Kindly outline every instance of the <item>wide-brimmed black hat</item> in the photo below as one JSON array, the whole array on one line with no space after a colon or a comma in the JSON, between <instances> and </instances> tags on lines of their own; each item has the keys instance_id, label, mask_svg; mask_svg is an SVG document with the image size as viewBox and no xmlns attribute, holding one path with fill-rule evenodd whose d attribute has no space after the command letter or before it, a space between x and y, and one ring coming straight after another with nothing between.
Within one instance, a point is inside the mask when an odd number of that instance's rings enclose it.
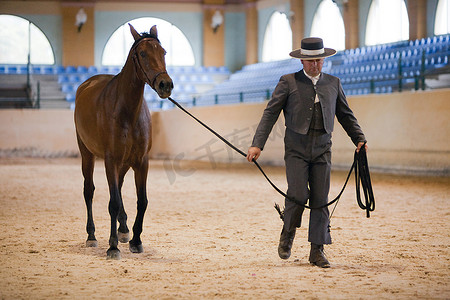
<instances>
[{"instance_id":1,"label":"wide-brimmed black hat","mask_svg":"<svg viewBox=\"0 0 450 300\"><path fill-rule=\"evenodd\" d=\"M329 57L336 54L336 50L329 48L324 48L323 44L323 40L321 38L313 37L305 38L301 41L301 48L294 50L290 53L290 56L301 59L306 60L310 60L324 58Z\"/></svg>"}]
</instances>

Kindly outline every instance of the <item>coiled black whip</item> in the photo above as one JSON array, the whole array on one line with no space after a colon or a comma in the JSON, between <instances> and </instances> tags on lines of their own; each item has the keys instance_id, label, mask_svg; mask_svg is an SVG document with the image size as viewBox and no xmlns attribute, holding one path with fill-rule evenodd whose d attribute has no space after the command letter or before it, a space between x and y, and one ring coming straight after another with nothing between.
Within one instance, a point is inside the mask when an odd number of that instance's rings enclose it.
<instances>
[{"instance_id":1,"label":"coiled black whip","mask_svg":"<svg viewBox=\"0 0 450 300\"><path fill-rule=\"evenodd\" d=\"M252 161L260 171L273 188L286 199L308 209L320 209L336 203L336 204L330 216L330 219L346 186L354 168L355 171L356 191L357 197L357 201L360 208L366 210L366 215L368 219L370 216L370 211L375 210L375 202L370 177L368 163L365 148L365 142L358 152L355 151L354 157L354 161L350 169L343 187L336 198L324 205L317 207L312 207L288 196L275 185L266 174L256 160L254 158ZM187 114L212 133L223 142L238 153L245 157L248 155L239 149L200 120L193 115L176 101L170 97L167 98L171 102ZM277 203L275 204L275 208L279 214L283 221L284 215ZM362 203L360 192L360 188L362 185L365 199L365 203Z\"/></svg>"}]
</instances>

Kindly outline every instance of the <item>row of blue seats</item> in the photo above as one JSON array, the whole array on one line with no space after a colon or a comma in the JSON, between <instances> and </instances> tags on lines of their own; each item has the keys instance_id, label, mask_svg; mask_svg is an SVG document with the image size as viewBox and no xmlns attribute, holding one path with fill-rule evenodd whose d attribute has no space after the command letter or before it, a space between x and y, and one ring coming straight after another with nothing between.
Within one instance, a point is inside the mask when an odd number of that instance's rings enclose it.
<instances>
[{"instance_id":1,"label":"row of blue seats","mask_svg":"<svg viewBox=\"0 0 450 300\"><path fill-rule=\"evenodd\" d=\"M173 94L181 98L186 98L186 96L192 98L192 95L197 94L197 88L195 84L190 82L177 82L174 87ZM61 86L61 90L66 96L66 100L70 102L75 101L75 94L77 89L82 82L80 81L74 81L68 80L70 81L60 81ZM159 100L159 97L156 92L147 85L146 84L144 91L144 98L148 101ZM77 78L81 78L78 75Z\"/></svg>"},{"instance_id":2,"label":"row of blue seats","mask_svg":"<svg viewBox=\"0 0 450 300\"><path fill-rule=\"evenodd\" d=\"M180 75L171 75L172 81L179 83L213 83L214 81L211 75L206 74L198 75L187 75L184 74ZM58 75L58 83L62 84L71 83L81 83L96 74L66 74L64 75Z\"/></svg>"},{"instance_id":3,"label":"row of blue seats","mask_svg":"<svg viewBox=\"0 0 450 300\"><path fill-rule=\"evenodd\" d=\"M395 60L388 60L384 62L372 63L366 63L354 64L351 66L343 65L339 65L331 68L330 73L339 77L347 75L361 74L368 73L372 73L382 71L390 72L390 70L399 70L399 61ZM449 55L435 55L425 58L423 62L424 63L423 67L425 71L437 68L442 67L448 64L449 60ZM422 57L415 57L417 58L412 58L401 60L401 67L404 68L412 67L417 69L417 71L421 71L422 67Z\"/></svg>"},{"instance_id":4,"label":"row of blue seats","mask_svg":"<svg viewBox=\"0 0 450 300\"><path fill-rule=\"evenodd\" d=\"M409 46L412 47L423 47L431 45L435 45L446 44L450 43L450 35L446 34L447 35L442 35L424 38L413 40L409 42Z\"/></svg>"},{"instance_id":5,"label":"row of blue seats","mask_svg":"<svg viewBox=\"0 0 450 300\"><path fill-rule=\"evenodd\" d=\"M370 46L366 46L358 48L347 49L341 52L342 55L347 56L356 56L363 55L367 53L383 53L391 51L398 48L407 46L409 42L405 41L401 41L397 42Z\"/></svg>"},{"instance_id":6,"label":"row of blue seats","mask_svg":"<svg viewBox=\"0 0 450 300\"><path fill-rule=\"evenodd\" d=\"M193 94L197 94L197 87L193 84L176 84L173 91L173 96L177 95L179 97L184 98L187 96L192 97ZM78 87L81 83L74 83L76 84L68 83L61 83L61 90L66 96L66 101L70 102L75 101L75 95ZM159 100L159 97L156 92L151 89L147 84L144 90L144 98L148 101Z\"/></svg>"},{"instance_id":7,"label":"row of blue seats","mask_svg":"<svg viewBox=\"0 0 450 300\"><path fill-rule=\"evenodd\" d=\"M361 50L357 51L350 51L344 58L344 64L351 64L361 62L369 61L386 60L390 58L393 59L399 59L399 57L405 58L413 56L417 56L437 54L445 54L449 52L450 40L450 34L445 36L441 36L443 41L434 43L427 43L421 44L420 40L410 41L409 44L387 49L383 51L366 51L365 48L361 48ZM439 41L441 39L435 39Z\"/></svg>"},{"instance_id":8,"label":"row of blue seats","mask_svg":"<svg viewBox=\"0 0 450 300\"><path fill-rule=\"evenodd\" d=\"M104 66L100 67L94 66L67 66L67 67L55 65L30 65L30 74L61 75L69 75L76 74L80 75L89 74L116 74L121 71L121 67L115 66ZM204 74L229 74L228 68L224 66L220 67L211 66L209 67L181 66L168 66L167 69L168 73L181 74L201 75ZM0 74L26 74L28 71L28 65L18 64L4 64L0 66Z\"/></svg>"},{"instance_id":9,"label":"row of blue seats","mask_svg":"<svg viewBox=\"0 0 450 300\"><path fill-rule=\"evenodd\" d=\"M107 66L98 68L94 66L87 67L81 66L76 67L74 66L68 66L44 65L41 66L37 65L30 65L30 73L33 74L54 75L73 74L96 74L100 73L109 74L117 74L122 69L118 67L109 67ZM28 65L10 65L6 64L4 65L0 65L0 74L27 74L28 70Z\"/></svg>"},{"instance_id":10,"label":"row of blue seats","mask_svg":"<svg viewBox=\"0 0 450 300\"><path fill-rule=\"evenodd\" d=\"M172 75L171 77L174 82L179 83L213 83L214 81L211 75L204 74L202 75ZM95 74L68 74L64 75L58 75L58 83L63 84L73 83L74 84L79 84L83 82Z\"/></svg>"},{"instance_id":11,"label":"row of blue seats","mask_svg":"<svg viewBox=\"0 0 450 300\"><path fill-rule=\"evenodd\" d=\"M418 49L426 47L438 47L444 45L448 45L450 42L450 35L446 34L447 35L442 35L424 38L408 41L403 41L386 44L376 45L350 49L344 50L343 54L346 56L359 56L367 54L376 53L383 53L395 51L399 48L403 48Z\"/></svg>"},{"instance_id":12,"label":"row of blue seats","mask_svg":"<svg viewBox=\"0 0 450 300\"><path fill-rule=\"evenodd\" d=\"M447 55L449 52L449 45L445 45L447 46L434 47L421 50L417 49L418 48L399 51L390 52L373 54L368 55L352 56L345 57L343 61L343 65L348 65L368 63L375 63L380 61L395 60L421 59L423 56L428 57L432 56Z\"/></svg>"}]
</instances>

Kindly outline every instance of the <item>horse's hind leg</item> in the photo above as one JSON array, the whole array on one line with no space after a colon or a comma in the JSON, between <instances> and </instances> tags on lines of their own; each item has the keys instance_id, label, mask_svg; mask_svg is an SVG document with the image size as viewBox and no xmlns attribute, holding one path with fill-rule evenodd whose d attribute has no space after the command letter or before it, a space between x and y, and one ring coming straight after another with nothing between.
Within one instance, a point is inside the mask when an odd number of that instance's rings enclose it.
<instances>
[{"instance_id":1,"label":"horse's hind leg","mask_svg":"<svg viewBox=\"0 0 450 300\"><path fill-rule=\"evenodd\" d=\"M133 237L129 243L130 251L135 253L139 253L143 252L143 248L142 243L140 236L142 232L143 222L144 216L147 206L148 202L146 190L146 185L148 170L148 159L149 158L145 157L139 166L133 168L135 173L135 181L137 196L137 212L135 222L133 226Z\"/></svg>"},{"instance_id":2,"label":"horse's hind leg","mask_svg":"<svg viewBox=\"0 0 450 300\"><path fill-rule=\"evenodd\" d=\"M118 233L118 238L121 243L127 243L130 239L129 228L128 230L127 223L127 216L124 208L124 204L122 206L119 212L118 219L119 224ZM122 194L121 192L125 174L126 174L129 169L129 167L127 166L123 166L119 173L119 189L121 200L122 198ZM123 199L122 202L123 203Z\"/></svg>"},{"instance_id":3,"label":"horse's hind leg","mask_svg":"<svg viewBox=\"0 0 450 300\"><path fill-rule=\"evenodd\" d=\"M88 238L86 242L87 247L97 247L97 241L95 237L95 227L93 219L92 206L92 201L95 188L93 181L93 173L94 169L95 159L94 155L86 148L84 144L81 140L77 134L78 143L82 159L82 172L84 179L84 188L83 192L87 210L87 221L86 230L88 234Z\"/></svg>"}]
</instances>

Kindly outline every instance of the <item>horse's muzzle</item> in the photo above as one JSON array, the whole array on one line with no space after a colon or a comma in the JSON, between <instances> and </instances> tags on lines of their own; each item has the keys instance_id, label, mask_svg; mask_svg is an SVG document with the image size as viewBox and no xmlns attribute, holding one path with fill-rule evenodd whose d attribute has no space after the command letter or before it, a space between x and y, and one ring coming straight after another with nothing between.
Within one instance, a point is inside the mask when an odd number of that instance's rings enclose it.
<instances>
[{"instance_id":1,"label":"horse's muzzle","mask_svg":"<svg viewBox=\"0 0 450 300\"><path fill-rule=\"evenodd\" d=\"M172 91L174 87L172 79L167 75L168 76L161 76L160 80L157 80L157 82L155 82L155 89L158 94L161 98L166 98L170 96Z\"/></svg>"}]
</instances>

